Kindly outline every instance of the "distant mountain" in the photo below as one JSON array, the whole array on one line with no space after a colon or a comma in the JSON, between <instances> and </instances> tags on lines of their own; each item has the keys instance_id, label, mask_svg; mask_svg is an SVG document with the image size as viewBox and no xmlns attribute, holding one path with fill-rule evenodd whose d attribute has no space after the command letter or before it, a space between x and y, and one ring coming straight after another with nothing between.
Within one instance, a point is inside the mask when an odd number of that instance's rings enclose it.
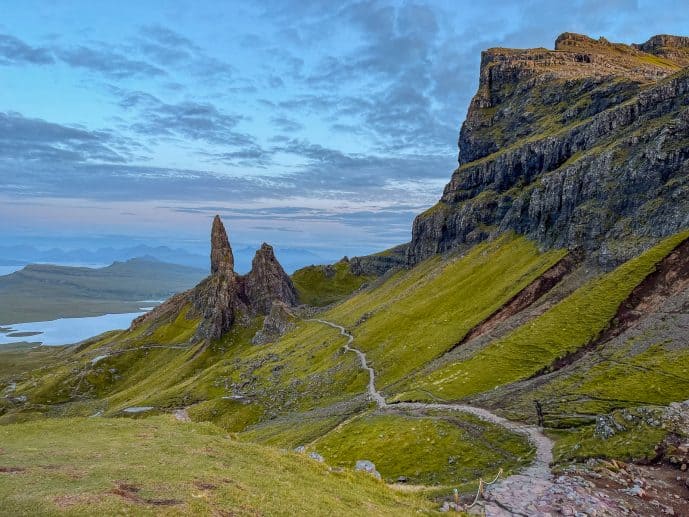
<instances>
[{"instance_id":1,"label":"distant mountain","mask_svg":"<svg viewBox=\"0 0 689 517\"><path fill-rule=\"evenodd\" d=\"M172 264L178 264L206 270L208 264L208 252L195 253L183 249L160 246L139 245L125 248L103 247L96 249L62 249L58 248L40 249L32 245L13 245L11 246L0 246L0 266L20 266L28 264L41 263L76 265L108 264L114 261L124 261L137 257L144 257ZM276 254L287 272L291 272L301 267L314 263L322 263L336 260L340 257L329 254L320 254L304 248L284 248L276 247ZM238 247L235 252L237 272L248 272L251 268L251 263L255 250L254 246Z\"/></svg>"},{"instance_id":2,"label":"distant mountain","mask_svg":"<svg viewBox=\"0 0 689 517\"><path fill-rule=\"evenodd\" d=\"M190 288L207 274L204 270L160 261L152 256L122 261L117 261L104 268L73 267L44 264L31 264L12 274L0 277L0 323L16 323L46 320L62 317L94 316L109 313L132 312L140 309L142 300L163 300L171 294Z\"/></svg>"},{"instance_id":3,"label":"distant mountain","mask_svg":"<svg viewBox=\"0 0 689 517\"><path fill-rule=\"evenodd\" d=\"M197 254L181 249L164 246L154 246L140 245L124 248L104 247L96 249L79 248L75 249L64 249L58 248L40 249L32 245L15 245L11 246L0 246L0 265L19 265L37 263L64 264L106 264L116 261L123 261L138 257L149 257L160 261L205 269L208 261L207 256L203 254Z\"/></svg>"}]
</instances>

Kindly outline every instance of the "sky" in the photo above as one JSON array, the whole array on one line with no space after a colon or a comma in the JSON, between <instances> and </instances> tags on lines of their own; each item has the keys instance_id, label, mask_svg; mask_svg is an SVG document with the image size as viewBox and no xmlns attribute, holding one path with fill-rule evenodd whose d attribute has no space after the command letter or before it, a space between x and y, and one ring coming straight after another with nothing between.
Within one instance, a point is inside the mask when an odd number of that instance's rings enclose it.
<instances>
[{"instance_id":1,"label":"sky","mask_svg":"<svg viewBox=\"0 0 689 517\"><path fill-rule=\"evenodd\" d=\"M480 51L492 47L551 47L559 33L570 31L622 42L643 42L656 33L689 34L689 6L683 1L600 0L454 1L185 1L121 0L117 2L0 0L0 243L27 242L64 246L126 245L143 242L193 250L207 248L211 216L222 214L234 245L255 245L265 240L277 246L326 251L334 257L378 251L410 239L413 216L435 203L456 164L458 132L478 83Z\"/></svg>"}]
</instances>

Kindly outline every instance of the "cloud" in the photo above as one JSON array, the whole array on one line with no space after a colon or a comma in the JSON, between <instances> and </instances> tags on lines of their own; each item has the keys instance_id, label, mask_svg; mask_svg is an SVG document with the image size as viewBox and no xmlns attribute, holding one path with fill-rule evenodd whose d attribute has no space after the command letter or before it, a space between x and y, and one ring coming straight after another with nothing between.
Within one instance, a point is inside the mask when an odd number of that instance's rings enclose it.
<instances>
[{"instance_id":1,"label":"cloud","mask_svg":"<svg viewBox=\"0 0 689 517\"><path fill-rule=\"evenodd\" d=\"M108 131L92 131L25 117L17 113L1 113L0 122L0 192L21 195L70 198L77 192L80 198L99 200L128 200L190 199L197 200L232 199L238 202L249 203L259 200L276 200L292 198L312 199L320 203L328 199L339 201L352 198L362 202L395 202L428 204L436 197L445 178L450 159L424 155L391 157L347 153L303 140L289 139L265 148L251 144L233 151L205 154L208 161L222 161L236 165L271 166L270 174L236 175L207 170L195 170L131 165L132 156L142 151L135 141ZM289 160L289 168L275 162L283 155L295 156L299 163ZM200 130L193 123L191 132ZM190 131L187 124L179 131ZM200 111L204 115L209 111L205 108Z\"/></svg>"},{"instance_id":2,"label":"cloud","mask_svg":"<svg viewBox=\"0 0 689 517\"><path fill-rule=\"evenodd\" d=\"M8 65L27 64L44 65L53 63L54 59L49 49L41 47L33 47L13 36L4 34L0 36L0 65Z\"/></svg>"},{"instance_id":3,"label":"cloud","mask_svg":"<svg viewBox=\"0 0 689 517\"><path fill-rule=\"evenodd\" d=\"M201 52L201 49L189 39L175 31L161 25L155 24L142 27L139 33L140 37L139 49L143 53L160 63L166 65L171 65L183 60L190 59L192 55Z\"/></svg>"},{"instance_id":4,"label":"cloud","mask_svg":"<svg viewBox=\"0 0 689 517\"><path fill-rule=\"evenodd\" d=\"M104 46L101 48L82 46L70 48L57 49L56 53L59 58L70 66L100 73L106 76L118 79L123 79L133 77L157 77L167 75L164 70L145 61L130 58L118 52Z\"/></svg>"},{"instance_id":5,"label":"cloud","mask_svg":"<svg viewBox=\"0 0 689 517\"><path fill-rule=\"evenodd\" d=\"M210 103L187 101L175 103L166 103L151 94L139 91L126 91L116 88L111 89L120 97L119 102L120 106L135 113L136 121L131 125L131 129L138 133L151 137L163 137L178 138L236 147L255 146L254 136L234 130L241 120L245 120L245 116L226 113Z\"/></svg>"},{"instance_id":6,"label":"cloud","mask_svg":"<svg viewBox=\"0 0 689 517\"><path fill-rule=\"evenodd\" d=\"M0 113L0 155L6 158L50 163L61 162L75 162L104 161L114 163L123 163L129 158L131 142L105 131L90 131L48 122L41 119L27 118L17 112Z\"/></svg>"},{"instance_id":7,"label":"cloud","mask_svg":"<svg viewBox=\"0 0 689 517\"><path fill-rule=\"evenodd\" d=\"M291 133L299 131L303 129L304 125L300 123L293 119L287 117L281 116L271 117L271 122L281 131L287 133Z\"/></svg>"}]
</instances>

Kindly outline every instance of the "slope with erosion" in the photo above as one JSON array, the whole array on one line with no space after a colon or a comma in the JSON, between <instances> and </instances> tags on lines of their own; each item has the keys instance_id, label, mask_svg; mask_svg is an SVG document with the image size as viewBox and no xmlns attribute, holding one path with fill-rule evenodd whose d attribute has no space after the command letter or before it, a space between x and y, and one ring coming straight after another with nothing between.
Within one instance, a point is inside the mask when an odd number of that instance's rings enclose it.
<instances>
[{"instance_id":1,"label":"slope with erosion","mask_svg":"<svg viewBox=\"0 0 689 517\"><path fill-rule=\"evenodd\" d=\"M442 366L431 372L425 372L409 383L412 389L425 391L438 398L455 400L490 390L498 386L528 378L557 365L568 357L592 343L607 327L617 315L618 308L629 297L636 286L653 273L660 262L689 237L689 233L682 233L665 240L655 247L611 272L591 280L539 317L491 343L467 359Z\"/></svg>"},{"instance_id":2,"label":"slope with erosion","mask_svg":"<svg viewBox=\"0 0 689 517\"><path fill-rule=\"evenodd\" d=\"M291 448L303 444L333 464L352 466L358 455L375 460L385 480L394 481L399 475L415 483L440 486L454 481L470 491L472 479L494 476L499 468L511 473L528 464L530 456L528 442L506 430L462 414L433 414L412 405L371 409L366 396L368 377L354 355L344 352L345 339L336 330L315 322L303 321L276 342L258 346L250 344L252 336L261 325L260 316L247 325L235 325L224 336L209 343L193 341L199 323L182 311L174 321L159 324L149 333L145 324L123 332L111 333L63 352L62 365L20 375L13 394L29 400L5 409L5 422L48 416L87 415L122 416L126 407L153 407L148 414L184 408L193 420L214 422L243 439ZM521 299L534 304L577 276L576 269L553 283L552 272L563 262L564 252L539 252L535 245L522 237L507 235L458 254L430 259L410 270L399 272L318 316L346 325L369 360L390 402L407 398L405 390L414 387L413 401L433 391L433 385L418 384L444 372L445 366L423 373L428 364L435 364L464 339ZM540 316L524 322L517 331L530 331L543 325L538 321L565 303L573 303L583 325L596 321L588 335L612 322L623 299L654 273L656 265L675 250L682 253L687 234L679 234L616 270L596 277L603 290L582 289L586 296L575 290ZM475 391L473 401L519 418L532 419L529 408L532 387L507 393L518 384L494 378L495 368L483 371L488 389ZM565 434L556 435L558 459L567 461L572 437L581 437L589 451L600 451L600 442L582 422L573 422ZM672 355L652 356L653 348L644 357L643 370L661 375L677 366L670 364L687 345L678 342ZM607 455L637 454L665 436L651 431L639 448L609 442ZM552 379L539 390L568 390L570 365L538 376ZM660 405L689 395L678 381L674 389L653 400ZM534 295L533 286L548 277L547 288ZM589 355L574 358L574 365L589 362ZM528 356L512 356L515 369ZM529 311L530 304L525 301L514 315ZM596 374L603 376L610 364L600 364ZM391 333L397 341L378 341L379 337ZM462 381L447 385L464 390ZM599 407L602 415L615 408ZM417 356L402 346L411 345ZM413 317L422 309L423 319ZM390 327L378 327L390 320Z\"/></svg>"}]
</instances>

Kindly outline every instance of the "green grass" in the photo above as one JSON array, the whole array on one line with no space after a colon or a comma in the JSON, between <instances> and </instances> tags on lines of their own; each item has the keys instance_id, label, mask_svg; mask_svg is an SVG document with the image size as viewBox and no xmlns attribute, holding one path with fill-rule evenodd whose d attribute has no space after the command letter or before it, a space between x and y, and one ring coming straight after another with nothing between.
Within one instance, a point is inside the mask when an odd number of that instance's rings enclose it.
<instances>
[{"instance_id":1,"label":"green grass","mask_svg":"<svg viewBox=\"0 0 689 517\"><path fill-rule=\"evenodd\" d=\"M447 415L411 416L400 414L369 414L353 419L312 443L308 448L322 454L328 463L345 467L353 467L356 461L366 459L373 462L383 478L392 481L401 476L407 477L411 483L430 485L458 485L475 480L482 476L494 476L501 467L507 472L529 463L531 455L531 448L525 439L467 415Z\"/></svg>"},{"instance_id":2,"label":"green grass","mask_svg":"<svg viewBox=\"0 0 689 517\"><path fill-rule=\"evenodd\" d=\"M347 415L336 414L320 416L297 413L281 419L267 421L253 427L238 435L238 439L284 448L291 449L311 442L326 434L347 418Z\"/></svg>"},{"instance_id":3,"label":"green grass","mask_svg":"<svg viewBox=\"0 0 689 517\"><path fill-rule=\"evenodd\" d=\"M574 461L581 462L591 458L615 459L630 462L643 462L651 460L656 456L655 447L663 441L667 434L666 430L659 427L653 427L646 425L640 425L626 431L618 433L607 439L597 437L594 433L595 426L591 425L568 431L557 432L555 436L554 458L556 463L565 463Z\"/></svg>"},{"instance_id":4,"label":"green grass","mask_svg":"<svg viewBox=\"0 0 689 517\"><path fill-rule=\"evenodd\" d=\"M664 405L677 401L689 399L689 352L686 348L670 349L664 344L644 345L645 336L641 335L611 350L605 349L600 351L591 362L582 364L538 387L526 397L513 398L509 403L515 404L528 414L533 413L532 400L537 399L544 401L546 409L555 415L590 415L605 414L619 408L628 408L643 405ZM559 425L560 417L550 423Z\"/></svg>"},{"instance_id":5,"label":"green grass","mask_svg":"<svg viewBox=\"0 0 689 517\"><path fill-rule=\"evenodd\" d=\"M352 297L325 314L324 318L352 327L357 346L367 353L377 372L379 388L399 380L445 352L458 342L475 326L485 319L564 256L567 252L559 250L540 253L535 244L525 238L507 234L495 240L477 245L463 256L444 261L439 257L431 258L410 271L400 272L383 285ZM366 320L355 326L362 318Z\"/></svg>"},{"instance_id":6,"label":"green grass","mask_svg":"<svg viewBox=\"0 0 689 517\"><path fill-rule=\"evenodd\" d=\"M188 318L188 313L191 307L187 304L180 312L174 321L157 327L147 338L144 343L173 345L188 342L194 335L200 322L200 318Z\"/></svg>"},{"instance_id":7,"label":"green grass","mask_svg":"<svg viewBox=\"0 0 689 517\"><path fill-rule=\"evenodd\" d=\"M689 398L689 350L668 350L662 345L656 344L635 356L624 350L607 358L584 372L579 372L575 375L555 382L549 389L559 393L565 392L573 396L579 396L581 401L575 406L578 411L599 412L606 412L622 405L633 406L644 404L666 405L672 402Z\"/></svg>"},{"instance_id":8,"label":"green grass","mask_svg":"<svg viewBox=\"0 0 689 517\"><path fill-rule=\"evenodd\" d=\"M335 472L305 456L232 440L218 428L209 424L181 424L166 416L142 420L120 419L55 419L0 427L0 467L20 469L13 473L0 472L0 513L8 515L132 515L341 515L418 515L431 511L431 504L417 495L395 492L369 476L348 471Z\"/></svg>"},{"instance_id":9,"label":"green grass","mask_svg":"<svg viewBox=\"0 0 689 517\"><path fill-rule=\"evenodd\" d=\"M0 345L0 390L5 383L9 383L12 380L21 378L23 374L42 367L53 365L70 353L63 347L36 347L36 345L25 343Z\"/></svg>"},{"instance_id":10,"label":"green grass","mask_svg":"<svg viewBox=\"0 0 689 517\"><path fill-rule=\"evenodd\" d=\"M371 281L374 277L363 275L353 275L347 262L341 261L331 266L309 266L295 271L291 278L298 292L300 303L321 307L339 301L358 289L365 283Z\"/></svg>"},{"instance_id":11,"label":"green grass","mask_svg":"<svg viewBox=\"0 0 689 517\"><path fill-rule=\"evenodd\" d=\"M248 426L258 421L263 413L262 407L258 404L249 404L234 400L229 400L220 398L208 400L195 405L188 409L188 413L191 419L196 422L211 422L228 431L233 432L243 431Z\"/></svg>"},{"instance_id":12,"label":"green grass","mask_svg":"<svg viewBox=\"0 0 689 517\"><path fill-rule=\"evenodd\" d=\"M689 231L668 238L638 257L627 262L612 272L590 281L543 315L493 343L467 360L442 367L426 377L411 384L411 389L423 389L443 399L457 399L492 389L498 386L526 378L547 367L557 359L577 350L591 341L606 327L622 302L640 282L654 270L656 265L680 243L689 236Z\"/></svg>"}]
</instances>

